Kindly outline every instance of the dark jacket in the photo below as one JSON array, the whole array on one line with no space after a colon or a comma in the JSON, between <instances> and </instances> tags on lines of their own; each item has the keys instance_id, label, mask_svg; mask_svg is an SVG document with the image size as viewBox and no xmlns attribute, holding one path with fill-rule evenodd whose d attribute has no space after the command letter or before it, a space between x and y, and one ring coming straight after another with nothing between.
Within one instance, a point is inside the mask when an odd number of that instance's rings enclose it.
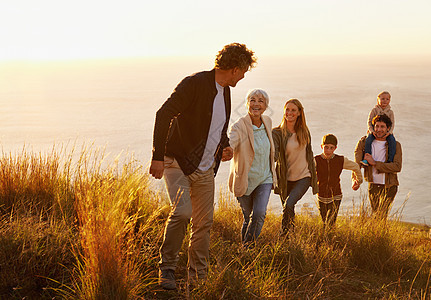
<instances>
[{"instance_id":1,"label":"dark jacket","mask_svg":"<svg viewBox=\"0 0 431 300\"><path fill-rule=\"evenodd\" d=\"M287 165L286 148L288 139L290 138L292 134L284 135L280 127L277 127L272 130L273 139L275 147L276 172L277 174L277 185L274 189L274 193L279 194L282 199L286 199L288 195L287 192L287 171L288 167ZM306 146L306 158L311 176L311 181L310 185L312 188L312 193L316 194L318 191L317 177L316 172L314 158L311 145L309 142Z\"/></svg>"},{"instance_id":2,"label":"dark jacket","mask_svg":"<svg viewBox=\"0 0 431 300\"><path fill-rule=\"evenodd\" d=\"M187 77L180 82L171 95L156 113L153 140L153 160L164 161L164 155L174 157L185 175L189 175L193 173L200 164L207 141L212 115L214 99L217 93L215 82L215 69L212 70L200 72ZM226 121L222 130L222 136L215 155L216 166L213 171L216 174L221 158L223 148L229 146L229 141L226 133L227 131L231 109L231 104L230 91L229 87L224 87L224 99L226 111Z\"/></svg>"}]
</instances>

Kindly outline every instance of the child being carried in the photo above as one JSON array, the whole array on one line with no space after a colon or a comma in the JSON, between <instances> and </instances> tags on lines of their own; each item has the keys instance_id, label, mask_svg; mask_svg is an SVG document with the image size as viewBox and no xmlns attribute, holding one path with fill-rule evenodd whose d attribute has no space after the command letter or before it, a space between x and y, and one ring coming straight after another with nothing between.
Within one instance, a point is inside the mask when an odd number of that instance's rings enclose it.
<instances>
[{"instance_id":1,"label":"child being carried","mask_svg":"<svg viewBox=\"0 0 431 300\"><path fill-rule=\"evenodd\" d=\"M394 114L389 104L391 99L391 94L387 91L382 91L377 97L377 105L373 108L369 114L368 119L368 135L365 142L365 153L371 154L371 150L372 144L375 138L374 131L374 126L372 125L372 121L375 116L384 114L388 116L392 121L392 125L386 138L388 145L388 155L387 162L393 162L394 157L396 150L396 141L393 135L393 131L395 123ZM368 161L364 159L360 163L368 167Z\"/></svg>"}]
</instances>

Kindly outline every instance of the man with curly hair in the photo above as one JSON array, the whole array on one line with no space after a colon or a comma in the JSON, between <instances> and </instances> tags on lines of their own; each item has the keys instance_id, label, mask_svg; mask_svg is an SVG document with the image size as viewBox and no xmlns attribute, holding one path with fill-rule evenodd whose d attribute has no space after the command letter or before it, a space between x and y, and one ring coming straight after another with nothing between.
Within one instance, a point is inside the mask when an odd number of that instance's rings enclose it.
<instances>
[{"instance_id":1,"label":"man with curly hair","mask_svg":"<svg viewBox=\"0 0 431 300\"><path fill-rule=\"evenodd\" d=\"M164 238L160 251L159 274L159 284L166 289L176 289L175 273L178 257L188 225L191 219L191 232L188 253L188 278L193 281L206 278L209 255L210 229L213 222L214 200L214 178L221 160L230 160L233 154L226 132L228 127L231 108L230 87L235 87L238 81L244 78L244 74L256 64L254 53L243 44L233 43L225 46L216 57L214 69L193 74L183 79L177 86L171 95L157 112L154 129L152 160L149 173L157 179L164 177L171 204L171 211L165 227Z\"/></svg>"},{"instance_id":2,"label":"man with curly hair","mask_svg":"<svg viewBox=\"0 0 431 300\"><path fill-rule=\"evenodd\" d=\"M389 150L388 143L386 139L387 135L391 128L392 124L392 120L385 114L375 116L372 120L372 124L374 128L375 138L371 145L371 154L365 152L366 136L362 137L357 144L355 150L355 161L359 164L364 159L368 161L368 166L364 166L364 179L369 182L368 190L368 194L370 201L373 215L382 220L386 220L390 209L398 190L399 183L397 173L401 172L402 164L402 150L401 145L397 140L396 145L396 149L393 161L388 162Z\"/></svg>"}]
</instances>

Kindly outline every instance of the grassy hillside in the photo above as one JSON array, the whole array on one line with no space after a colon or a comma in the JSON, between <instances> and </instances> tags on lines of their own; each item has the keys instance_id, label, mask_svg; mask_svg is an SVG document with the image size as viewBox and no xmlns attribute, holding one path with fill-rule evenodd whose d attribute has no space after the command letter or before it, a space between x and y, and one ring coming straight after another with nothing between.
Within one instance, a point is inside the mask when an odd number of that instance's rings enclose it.
<instances>
[{"instance_id":1,"label":"grassy hillside","mask_svg":"<svg viewBox=\"0 0 431 300\"><path fill-rule=\"evenodd\" d=\"M339 219L334 230L325 232L317 214L298 214L295 232L286 239L279 236L280 216L272 214L268 215L261 235L256 246L246 251L241 246L239 233L242 222L241 212L235 200L228 194L220 195L211 236L210 257L210 268L207 281L188 289L186 276L187 240L183 245L177 270L179 289L175 292L161 290L157 284L158 251L169 210L168 201L164 195L153 191L145 169L132 157L107 160L103 152L85 148L77 152L55 149L49 153L33 153L25 150L17 154L3 153L0 161L0 299L135 299L362 299L431 299L431 242L425 229L418 225L402 223L393 219L388 222L378 222L371 217L366 206L362 205L350 214Z\"/></svg>"}]
</instances>

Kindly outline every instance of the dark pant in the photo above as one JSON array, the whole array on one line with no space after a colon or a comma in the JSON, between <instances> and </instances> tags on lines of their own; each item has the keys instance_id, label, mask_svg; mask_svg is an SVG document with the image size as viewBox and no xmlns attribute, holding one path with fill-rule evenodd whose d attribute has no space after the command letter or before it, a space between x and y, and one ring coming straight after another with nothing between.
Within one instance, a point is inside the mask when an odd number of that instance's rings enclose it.
<instances>
[{"instance_id":1,"label":"dark pant","mask_svg":"<svg viewBox=\"0 0 431 300\"><path fill-rule=\"evenodd\" d=\"M287 186L287 195L288 195L286 199L281 198L283 209L282 228L283 232L287 232L293 224L295 215L294 208L296 204L302 197L308 189L311 183L311 177L306 177L296 181L288 181Z\"/></svg>"},{"instance_id":2,"label":"dark pant","mask_svg":"<svg viewBox=\"0 0 431 300\"><path fill-rule=\"evenodd\" d=\"M382 219L386 219L390 208L398 189L398 186L385 187L385 185L369 183L368 192L373 214Z\"/></svg>"},{"instance_id":3,"label":"dark pant","mask_svg":"<svg viewBox=\"0 0 431 300\"><path fill-rule=\"evenodd\" d=\"M338 213L341 202L341 200L335 200L329 203L326 203L319 201L319 208L321 217L325 227L326 227L327 224L329 227L333 227L335 223Z\"/></svg>"},{"instance_id":4,"label":"dark pant","mask_svg":"<svg viewBox=\"0 0 431 300\"><path fill-rule=\"evenodd\" d=\"M396 141L392 133L386 139L386 140L388 144L388 157L387 162L393 162L396 151ZM365 147L364 149L365 153L371 154L371 147L372 143L375 139L374 135L373 134L369 134L366 139L365 142Z\"/></svg>"}]
</instances>

